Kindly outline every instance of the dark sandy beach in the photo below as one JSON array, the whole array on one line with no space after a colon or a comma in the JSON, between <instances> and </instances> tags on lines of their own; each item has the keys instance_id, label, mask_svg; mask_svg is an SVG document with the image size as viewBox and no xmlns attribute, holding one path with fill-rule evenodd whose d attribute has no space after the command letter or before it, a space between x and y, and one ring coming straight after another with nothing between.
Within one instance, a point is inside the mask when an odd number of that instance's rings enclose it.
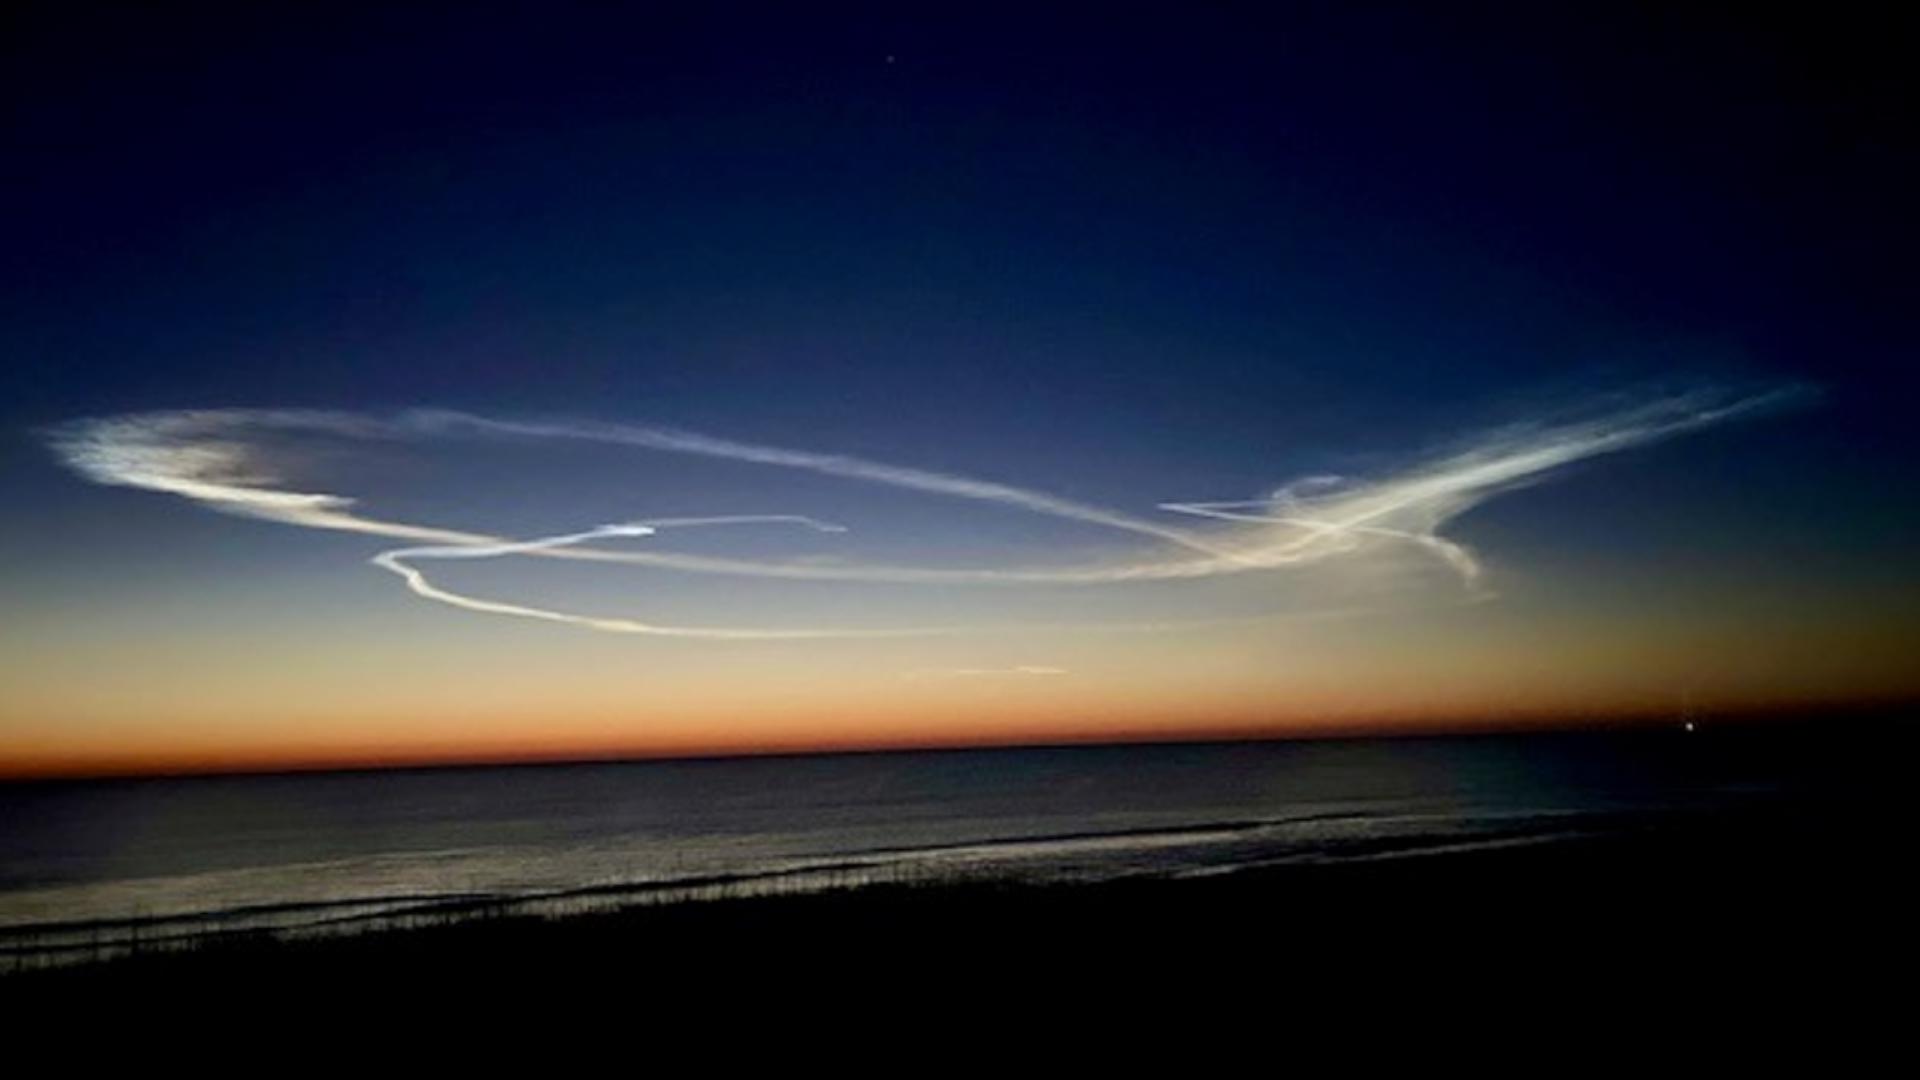
<instances>
[{"instance_id":1,"label":"dark sandy beach","mask_svg":"<svg viewBox=\"0 0 1920 1080\"><path fill-rule=\"evenodd\" d=\"M1360 999L1399 1009L1468 1009L1475 1000L1542 1012L1603 1004L1645 1014L1855 1007L1869 1011L1893 1000L1874 988L1913 961L1912 890L1883 829L1807 807L1776 805L1757 811L1603 838L1328 864L1295 864L1183 879L1135 879L1083 885L882 885L793 896L686 903L556 919L476 914L438 926L291 942L243 936L190 949L11 975L0 986L15 1003L214 1000L242 991L253 1000L352 1000L371 991L443 1007L470 994L534 1007L561 995L616 989L626 1006L659 1016L770 1008L789 1019L963 1011L1113 1006L1238 1015Z\"/></svg>"}]
</instances>

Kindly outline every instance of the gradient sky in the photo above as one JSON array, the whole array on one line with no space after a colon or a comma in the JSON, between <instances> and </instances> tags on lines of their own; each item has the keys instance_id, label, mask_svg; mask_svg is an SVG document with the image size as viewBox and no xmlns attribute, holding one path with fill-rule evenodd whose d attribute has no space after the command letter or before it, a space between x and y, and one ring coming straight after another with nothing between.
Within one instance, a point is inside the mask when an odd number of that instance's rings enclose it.
<instances>
[{"instance_id":1,"label":"gradient sky","mask_svg":"<svg viewBox=\"0 0 1920 1080\"><path fill-rule=\"evenodd\" d=\"M18 8L1 36L0 426L0 773L35 773L1393 729L1911 699L1920 688L1920 502L1914 496L1916 125L1910 28L1594 13L1346 13L1313 4L1282 15L1127 20L1027 11L1005 19L735 9L701 16L546 5L443 13L190 15Z\"/></svg>"}]
</instances>

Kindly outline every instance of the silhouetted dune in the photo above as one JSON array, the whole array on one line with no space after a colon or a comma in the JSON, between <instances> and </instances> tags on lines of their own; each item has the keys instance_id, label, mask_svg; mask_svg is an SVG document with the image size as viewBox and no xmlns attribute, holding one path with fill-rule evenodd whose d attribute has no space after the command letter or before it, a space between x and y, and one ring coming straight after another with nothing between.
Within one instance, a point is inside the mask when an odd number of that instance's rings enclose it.
<instances>
[{"instance_id":1,"label":"silhouetted dune","mask_svg":"<svg viewBox=\"0 0 1920 1080\"><path fill-rule=\"evenodd\" d=\"M1139 878L1088 884L884 884L783 896L727 898L556 918L467 913L437 925L307 941L236 935L180 950L16 975L4 980L6 994L43 1003L127 994L149 1001L250 987L249 993L351 999L375 989L443 1002L481 984L537 1002L545 987L617 986L635 1008L684 1012L706 1002L785 987L789 1012L955 1008L988 986L997 1000L1033 1002L1061 994L1078 1003L1147 994L1176 1009L1253 994L1278 1002L1299 994L1439 995L1521 990L1593 1001L1618 993L1635 1008L1680 1007L1703 994L1716 1003L1821 997L1849 986L1855 970L1911 959L1911 888L1899 872L1889 828L1862 827L1810 808L1776 805L1757 811L1624 834L1511 847L1257 868L1181 879Z\"/></svg>"}]
</instances>

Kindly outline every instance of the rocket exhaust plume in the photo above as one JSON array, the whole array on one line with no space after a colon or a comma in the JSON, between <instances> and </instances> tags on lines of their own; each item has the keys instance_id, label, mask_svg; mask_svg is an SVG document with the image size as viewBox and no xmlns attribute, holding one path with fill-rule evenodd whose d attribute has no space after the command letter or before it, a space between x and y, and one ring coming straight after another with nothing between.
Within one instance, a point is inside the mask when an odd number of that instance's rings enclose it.
<instances>
[{"instance_id":1,"label":"rocket exhaust plume","mask_svg":"<svg viewBox=\"0 0 1920 1080\"><path fill-rule=\"evenodd\" d=\"M1486 570L1476 553L1441 531L1460 515L1496 495L1545 480L1570 465L1807 400L1811 390L1792 386L1744 395L1705 390L1651 398L1576 420L1520 425L1481 435L1413 467L1365 482L1314 475L1277 488L1265 498L1218 501L1163 501L1157 507L1199 523L1184 528L1006 483L833 454L764 446L649 425L501 419L443 410L415 410L387 417L341 412L245 409L157 412L78 420L49 431L49 446L67 466L93 482L170 494L209 509L306 528L380 536L409 544L374 555L373 564L397 576L417 596L463 610L553 622L611 633L724 640L920 635L958 632L940 627L886 629L684 626L580 614L471 596L436 585L416 564L424 561L524 557L575 559L693 573L826 582L999 586L1099 586L1297 570L1384 543L1410 544L1434 557L1475 593L1485 595ZM629 522L528 540L367 516L348 495L297 490L272 471L256 443L271 433L313 434L363 442L434 439L559 440L700 457L799 471L955 500L989 504L1132 535L1144 543L1132 556L1097 555L1055 565L989 565L951 569L853 561L829 563L726 557L671 551L590 546L605 539L650 539L662 530L769 523L839 533L842 527L795 515L751 514Z\"/></svg>"}]
</instances>

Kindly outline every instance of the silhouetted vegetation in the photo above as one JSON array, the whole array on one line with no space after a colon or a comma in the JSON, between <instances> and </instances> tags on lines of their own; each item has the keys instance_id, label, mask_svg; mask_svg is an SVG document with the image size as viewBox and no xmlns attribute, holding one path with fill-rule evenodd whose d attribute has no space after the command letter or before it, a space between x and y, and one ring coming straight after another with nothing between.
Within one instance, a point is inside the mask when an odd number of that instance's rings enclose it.
<instances>
[{"instance_id":1,"label":"silhouetted vegetation","mask_svg":"<svg viewBox=\"0 0 1920 1080\"><path fill-rule=\"evenodd\" d=\"M796 995L792 1008L826 1010L852 1000L881 1009L925 1008L961 1000L982 984L1028 1002L1054 994L1220 995L1245 984L1259 993L1378 991L1383 981L1442 995L1493 982L1596 993L1627 986L1638 1004L1682 995L1803 993L1871 949L1890 959L1910 946L1905 924L1913 893L1884 847L1884 830L1779 806L1766 814L1548 845L1327 864L1294 864L1184 880L1134 879L1073 886L901 879L790 895L747 895L742 882L710 881L697 901L648 904L558 918L518 914L496 903L429 912L410 927L313 940L281 940L259 935L208 936L186 949L141 952L101 963L22 973L0 981L4 991L43 1002L106 992L164 995L238 986L351 996L371 987L429 996L480 986L516 988L617 985L637 1006L674 1007L782 986Z\"/></svg>"}]
</instances>

